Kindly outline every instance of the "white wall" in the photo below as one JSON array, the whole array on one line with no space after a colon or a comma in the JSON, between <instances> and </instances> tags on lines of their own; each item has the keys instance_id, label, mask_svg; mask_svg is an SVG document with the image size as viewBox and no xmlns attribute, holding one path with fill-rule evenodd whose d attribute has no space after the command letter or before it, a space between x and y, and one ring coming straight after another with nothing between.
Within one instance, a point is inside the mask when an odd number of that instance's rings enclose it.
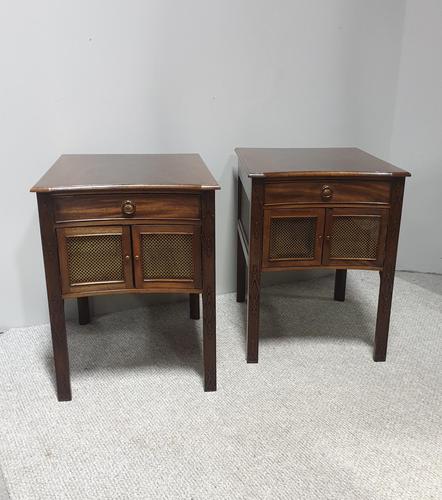
<instances>
[{"instance_id":1,"label":"white wall","mask_svg":"<svg viewBox=\"0 0 442 500\"><path fill-rule=\"evenodd\" d=\"M412 177L407 181L405 194L398 266L403 269L442 273L442 211L440 202L442 182L442 0L408 0L405 20L394 127L391 145L391 160L412 172Z\"/></svg>"},{"instance_id":2,"label":"white wall","mask_svg":"<svg viewBox=\"0 0 442 500\"><path fill-rule=\"evenodd\" d=\"M0 148L3 188L0 216L3 239L0 249L2 276L0 283L0 327L47 321L47 310L35 198L27 191L61 153L200 152L222 187L217 195L217 268L218 292L234 290L235 255L234 192L235 146L358 146L387 157L392 126L404 8L403 0L267 0L175 0L103 1L99 0L2 2L0 17ZM142 298L112 297L97 301L101 309L130 306Z\"/></svg>"}]
</instances>

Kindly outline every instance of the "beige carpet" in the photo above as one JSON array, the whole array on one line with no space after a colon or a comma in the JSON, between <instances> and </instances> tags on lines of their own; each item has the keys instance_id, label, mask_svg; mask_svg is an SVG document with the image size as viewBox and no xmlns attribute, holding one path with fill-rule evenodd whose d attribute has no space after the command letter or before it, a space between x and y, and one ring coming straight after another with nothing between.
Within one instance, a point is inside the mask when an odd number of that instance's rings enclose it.
<instances>
[{"instance_id":1,"label":"beige carpet","mask_svg":"<svg viewBox=\"0 0 442 500\"><path fill-rule=\"evenodd\" d=\"M244 349L244 305L237 305L232 294L217 297L219 390L215 393L203 393L201 374L200 323L188 319L187 303L158 306L103 316L84 327L69 323L69 340L72 369L73 402L57 403L53 388L50 338L48 326L12 330L0 335L0 462L10 499L374 499L442 499L441 376L442 276L401 273L397 276L388 360L385 364L371 361L378 280L377 273L349 272L346 303L333 302L333 278L325 277L300 283L270 287L263 292L262 335L259 365L246 365Z\"/></svg>"}]
</instances>

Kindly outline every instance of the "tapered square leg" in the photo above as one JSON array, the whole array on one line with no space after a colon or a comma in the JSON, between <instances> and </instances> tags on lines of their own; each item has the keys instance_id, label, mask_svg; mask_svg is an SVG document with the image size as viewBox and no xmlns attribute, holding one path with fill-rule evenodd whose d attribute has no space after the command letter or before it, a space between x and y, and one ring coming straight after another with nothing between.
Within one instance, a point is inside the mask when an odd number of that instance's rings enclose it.
<instances>
[{"instance_id":1,"label":"tapered square leg","mask_svg":"<svg viewBox=\"0 0 442 500\"><path fill-rule=\"evenodd\" d=\"M202 197L202 218L202 263L203 285L202 301L203 303L203 347L204 369L204 391L216 391L217 386L216 367L216 309L215 286L215 216L214 191L206 191Z\"/></svg>"},{"instance_id":2,"label":"tapered square leg","mask_svg":"<svg viewBox=\"0 0 442 500\"><path fill-rule=\"evenodd\" d=\"M90 321L90 314L89 301L88 297L81 297L77 299L78 317L80 326L81 325L85 325L89 323Z\"/></svg>"},{"instance_id":3,"label":"tapered square leg","mask_svg":"<svg viewBox=\"0 0 442 500\"><path fill-rule=\"evenodd\" d=\"M263 232L263 213L264 185L261 179L253 179L252 188L251 208L250 231L249 254L248 279L247 327L247 363L258 363L259 326L260 312L260 297L261 279Z\"/></svg>"},{"instance_id":4,"label":"tapered square leg","mask_svg":"<svg viewBox=\"0 0 442 500\"><path fill-rule=\"evenodd\" d=\"M334 300L339 301L345 301L346 284L347 274L347 269L337 269L335 275L334 299Z\"/></svg>"},{"instance_id":5,"label":"tapered square leg","mask_svg":"<svg viewBox=\"0 0 442 500\"><path fill-rule=\"evenodd\" d=\"M246 263L244 254L239 234L237 231L237 285L236 298L237 302L241 303L245 301L245 295L246 281L245 283L246 275Z\"/></svg>"},{"instance_id":6,"label":"tapered square leg","mask_svg":"<svg viewBox=\"0 0 442 500\"><path fill-rule=\"evenodd\" d=\"M256 265L254 267L250 266L249 271L249 287L247 309L247 363L258 363L258 357L259 331L260 307L260 292L261 274Z\"/></svg>"},{"instance_id":7,"label":"tapered square leg","mask_svg":"<svg viewBox=\"0 0 442 500\"><path fill-rule=\"evenodd\" d=\"M58 251L55 229L55 222L53 219L52 198L48 195L39 193L37 195L42 243L46 280L49 311L55 370L57 391L57 396L59 401L68 401L72 399L71 390L69 360L65 323L64 302L62 298L61 285L59 270Z\"/></svg>"},{"instance_id":8,"label":"tapered square leg","mask_svg":"<svg viewBox=\"0 0 442 500\"><path fill-rule=\"evenodd\" d=\"M216 334L215 311L215 294L208 292L203 294L203 346L204 368L204 389L206 392L211 391L216 391L217 386L216 375Z\"/></svg>"},{"instance_id":9,"label":"tapered square leg","mask_svg":"<svg viewBox=\"0 0 442 500\"><path fill-rule=\"evenodd\" d=\"M380 273L380 283L376 329L375 335L374 358L375 361L385 361L386 359L391 308L393 290L394 280L394 271L388 272L384 271Z\"/></svg>"},{"instance_id":10,"label":"tapered square leg","mask_svg":"<svg viewBox=\"0 0 442 500\"><path fill-rule=\"evenodd\" d=\"M190 315L190 319L199 320L200 318L200 299L199 294L189 294L189 301Z\"/></svg>"},{"instance_id":11,"label":"tapered square leg","mask_svg":"<svg viewBox=\"0 0 442 500\"><path fill-rule=\"evenodd\" d=\"M51 331L55 369L57 392L57 397L59 401L70 401L72 398L71 392L70 375L69 360L67 340L65 324L64 301L60 298L52 301L49 306L50 315Z\"/></svg>"},{"instance_id":12,"label":"tapered square leg","mask_svg":"<svg viewBox=\"0 0 442 500\"><path fill-rule=\"evenodd\" d=\"M386 242L383 269L380 273L380 284L374 348L374 361L385 361L386 359L392 300L395 272L396 259L403 199L404 185L404 179L397 179L392 183L391 196L391 205L388 224L389 230Z\"/></svg>"}]
</instances>

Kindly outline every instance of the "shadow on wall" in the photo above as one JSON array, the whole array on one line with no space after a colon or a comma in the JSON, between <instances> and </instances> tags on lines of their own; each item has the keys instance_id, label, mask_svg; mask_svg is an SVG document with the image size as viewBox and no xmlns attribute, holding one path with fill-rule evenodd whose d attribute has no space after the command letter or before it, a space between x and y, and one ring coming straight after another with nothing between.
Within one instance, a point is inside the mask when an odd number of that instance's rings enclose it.
<instances>
[{"instance_id":1,"label":"shadow on wall","mask_svg":"<svg viewBox=\"0 0 442 500\"><path fill-rule=\"evenodd\" d=\"M44 272L43 258L41 249L39 225L37 205L35 202L35 207L27 226L23 228L22 237L18 246L14 264L18 271L22 310L23 324L27 325L36 323L36 318L41 318L39 322L48 322L47 299ZM31 258L29 254L30 245L30 241L38 242L36 247L39 253L38 257Z\"/></svg>"}]
</instances>

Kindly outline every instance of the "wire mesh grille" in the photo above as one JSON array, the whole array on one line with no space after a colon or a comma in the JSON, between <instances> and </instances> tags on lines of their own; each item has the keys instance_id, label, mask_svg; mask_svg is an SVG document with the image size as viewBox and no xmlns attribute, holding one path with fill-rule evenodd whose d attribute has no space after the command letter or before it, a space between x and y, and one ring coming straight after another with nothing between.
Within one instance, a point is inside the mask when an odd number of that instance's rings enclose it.
<instances>
[{"instance_id":1,"label":"wire mesh grille","mask_svg":"<svg viewBox=\"0 0 442 500\"><path fill-rule=\"evenodd\" d=\"M269 259L314 259L316 224L316 218L312 217L285 217L283 218L272 218L270 232L270 246Z\"/></svg>"},{"instance_id":2,"label":"wire mesh grille","mask_svg":"<svg viewBox=\"0 0 442 500\"><path fill-rule=\"evenodd\" d=\"M117 281L124 281L124 276L122 250L122 238L121 234L108 234L104 235L91 235L71 236L66 238L69 276L69 281L71 285L90 283Z\"/></svg>"},{"instance_id":3,"label":"wire mesh grille","mask_svg":"<svg viewBox=\"0 0 442 500\"><path fill-rule=\"evenodd\" d=\"M163 233L151 233L147 234L141 234L141 245L142 259L143 279L193 279L193 238L192 234Z\"/></svg>"},{"instance_id":4,"label":"wire mesh grille","mask_svg":"<svg viewBox=\"0 0 442 500\"><path fill-rule=\"evenodd\" d=\"M374 216L335 216L333 220L331 233L330 258L349 259L363 259L372 260L376 259L380 227L380 217Z\"/></svg>"}]
</instances>

